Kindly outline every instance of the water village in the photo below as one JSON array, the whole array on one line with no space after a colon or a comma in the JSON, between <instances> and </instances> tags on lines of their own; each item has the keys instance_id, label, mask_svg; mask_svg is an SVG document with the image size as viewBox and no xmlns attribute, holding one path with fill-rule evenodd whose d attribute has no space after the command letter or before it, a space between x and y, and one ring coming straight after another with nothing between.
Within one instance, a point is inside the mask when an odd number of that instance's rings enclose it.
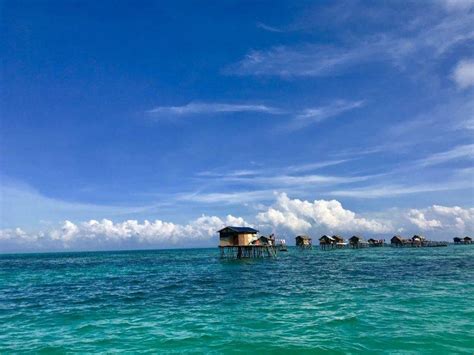
<instances>
[{"instance_id":1,"label":"water village","mask_svg":"<svg viewBox=\"0 0 474 355\"><path fill-rule=\"evenodd\" d=\"M274 234L267 236L259 235L259 231L250 227L238 227L228 226L218 231L220 254L222 258L253 258L276 257L278 252L284 252L288 251L285 239L277 239ZM420 235L415 235L411 238L406 238L396 235L391 238L389 243L385 243L385 239L379 239L371 238L366 241L363 237L354 235L347 240L338 235L324 235L319 238L319 249L325 250L349 248L353 249L382 247L407 248L446 247L449 243L445 241L431 241ZM298 250L309 250L313 248L312 237L305 235L299 235L295 237L295 245ZM453 238L453 244L472 244L472 238L468 236Z\"/></svg>"}]
</instances>

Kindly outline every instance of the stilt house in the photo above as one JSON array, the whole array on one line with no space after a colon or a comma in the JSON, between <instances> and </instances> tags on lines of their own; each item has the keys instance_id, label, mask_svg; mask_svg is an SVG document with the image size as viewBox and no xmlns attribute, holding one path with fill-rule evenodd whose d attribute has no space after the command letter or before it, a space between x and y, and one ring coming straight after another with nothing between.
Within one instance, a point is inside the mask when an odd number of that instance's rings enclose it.
<instances>
[{"instance_id":1,"label":"stilt house","mask_svg":"<svg viewBox=\"0 0 474 355\"><path fill-rule=\"evenodd\" d=\"M304 235L300 235L295 238L295 240L296 246L302 248L311 248L312 246L312 238L308 236Z\"/></svg>"},{"instance_id":2,"label":"stilt house","mask_svg":"<svg viewBox=\"0 0 474 355\"><path fill-rule=\"evenodd\" d=\"M225 247L230 246L246 246L251 244L255 237L258 232L258 230L248 227L238 227L228 226L218 231L219 235L219 246Z\"/></svg>"}]
</instances>

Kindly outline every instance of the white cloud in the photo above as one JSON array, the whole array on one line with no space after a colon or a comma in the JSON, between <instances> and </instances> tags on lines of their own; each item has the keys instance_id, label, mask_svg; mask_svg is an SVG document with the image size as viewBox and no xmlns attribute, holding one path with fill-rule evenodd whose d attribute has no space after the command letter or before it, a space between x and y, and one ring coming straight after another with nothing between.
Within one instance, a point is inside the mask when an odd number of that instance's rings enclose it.
<instances>
[{"instance_id":1,"label":"white cloud","mask_svg":"<svg viewBox=\"0 0 474 355\"><path fill-rule=\"evenodd\" d=\"M267 31L272 32L281 33L285 31L281 29L273 26L271 26L261 22L258 22L256 25L257 27Z\"/></svg>"},{"instance_id":2,"label":"white cloud","mask_svg":"<svg viewBox=\"0 0 474 355\"><path fill-rule=\"evenodd\" d=\"M411 28L410 35L405 36L395 33L381 33L371 37L353 40L348 44L337 47L312 44L293 46L278 46L267 49L250 51L241 61L228 67L225 71L230 74L245 75L293 77L303 76L312 77L327 76L342 72L348 68L362 63L377 62L387 62L399 68L418 63L426 66L427 61L434 61L438 57L459 44L474 38L474 29L472 25L474 21L474 13L464 12L438 18L432 23L426 26L426 19L414 19L415 28Z\"/></svg>"},{"instance_id":3,"label":"white cloud","mask_svg":"<svg viewBox=\"0 0 474 355\"><path fill-rule=\"evenodd\" d=\"M332 231L348 231L387 232L391 230L390 224L357 216L354 212L343 208L342 204L336 200L316 200L312 202L295 199L291 199L284 193L280 193L277 198L276 206L269 208L266 212L262 212L257 215L257 220L264 223L277 227L282 226L295 232L308 230L312 227L316 227L320 226L328 229Z\"/></svg>"},{"instance_id":4,"label":"white cloud","mask_svg":"<svg viewBox=\"0 0 474 355\"><path fill-rule=\"evenodd\" d=\"M329 118L337 116L351 110L362 107L365 101L356 101L337 100L325 106L295 110L289 110L267 105L241 104L215 103L207 103L193 102L183 106L162 106L146 111L147 115L157 120L171 120L182 117L202 115L237 113L254 112L273 115L279 115L294 116L293 120L288 124L284 126L286 132L290 129L294 130L303 128L311 124L319 123Z\"/></svg>"},{"instance_id":5,"label":"white cloud","mask_svg":"<svg viewBox=\"0 0 474 355\"><path fill-rule=\"evenodd\" d=\"M295 213L288 211L282 211L272 208L268 208L267 212L262 212L257 215L257 220L262 223L270 225L275 228L279 228L281 227L296 232L303 232L308 230L312 227L311 223L310 223L302 218L299 218Z\"/></svg>"},{"instance_id":6,"label":"white cloud","mask_svg":"<svg viewBox=\"0 0 474 355\"><path fill-rule=\"evenodd\" d=\"M264 76L273 75L284 77L303 76L325 76L359 62L367 60L371 51L370 47L363 47L352 49L341 49L316 45L305 45L296 47L280 46L271 48L267 50L254 50L249 53L239 62L227 68L226 72L231 74Z\"/></svg>"},{"instance_id":7,"label":"white cloud","mask_svg":"<svg viewBox=\"0 0 474 355\"><path fill-rule=\"evenodd\" d=\"M460 88L464 89L474 85L474 60L461 60L456 66L454 70L452 75L453 79Z\"/></svg>"},{"instance_id":8,"label":"white cloud","mask_svg":"<svg viewBox=\"0 0 474 355\"><path fill-rule=\"evenodd\" d=\"M310 201L290 198L284 193L279 193L273 206L259 206L261 212L257 214L255 227L263 231L270 229L278 234L287 232L298 233L351 233L373 234L401 232L416 233L423 231L430 231L429 239L435 236L445 240L457 235L474 233L474 208L434 205L426 208L405 210L391 209L364 216L347 209L338 200L318 200ZM1 252L16 251L78 250L129 249L152 247L192 246L208 246L217 244L217 230L227 225L242 226L254 226L240 217L228 215L224 218L203 215L184 225L160 220L148 221L127 220L120 222L114 222L108 219L93 220L77 223L66 220L59 226L36 232L28 232L20 228L0 230L0 248Z\"/></svg>"},{"instance_id":9,"label":"white cloud","mask_svg":"<svg viewBox=\"0 0 474 355\"><path fill-rule=\"evenodd\" d=\"M428 166L440 164L454 160L465 159L474 159L474 144L469 144L467 145L463 145L457 146L447 151L436 153L431 155L425 158L418 162L423 166Z\"/></svg>"},{"instance_id":10,"label":"white cloud","mask_svg":"<svg viewBox=\"0 0 474 355\"><path fill-rule=\"evenodd\" d=\"M141 223L136 220L128 220L116 223L107 219L99 220L91 220L76 224L67 220L63 223L61 227L35 233L28 233L19 228L0 230L0 242L4 250L13 249L33 250L50 249L95 249L120 247L124 245L129 247L136 248L142 246L158 246L183 245L195 241L207 241L216 236L216 231L227 225L239 226L250 225L242 218L229 215L224 219L214 216L203 215L187 224L178 224L157 220L151 222L147 220Z\"/></svg>"},{"instance_id":11,"label":"white cloud","mask_svg":"<svg viewBox=\"0 0 474 355\"><path fill-rule=\"evenodd\" d=\"M433 184L403 185L398 185L394 184L390 185L385 184L383 185L374 185L357 188L332 191L328 193L333 196L348 197L370 199L375 198L390 197L409 194L414 194L430 192L448 191L455 190L472 189L473 185L471 181L464 180L460 181L449 182L442 184Z\"/></svg>"},{"instance_id":12,"label":"white cloud","mask_svg":"<svg viewBox=\"0 0 474 355\"><path fill-rule=\"evenodd\" d=\"M177 117L181 117L206 114L231 113L254 112L268 114L282 114L284 112L277 108L260 104L241 104L219 103L192 102L182 106L162 106L156 107L146 112L149 116L158 119L172 119Z\"/></svg>"},{"instance_id":13,"label":"white cloud","mask_svg":"<svg viewBox=\"0 0 474 355\"><path fill-rule=\"evenodd\" d=\"M340 176L332 176L311 174L309 175L294 176L292 175L286 175L243 177L223 177L222 180L230 182L234 182L263 185L268 186L281 187L309 185L316 185L314 184L327 185L342 184L358 182L367 180L371 178L371 176L350 176L346 177Z\"/></svg>"},{"instance_id":14,"label":"white cloud","mask_svg":"<svg viewBox=\"0 0 474 355\"><path fill-rule=\"evenodd\" d=\"M442 229L450 234L454 230L458 233L466 233L464 232L472 233L474 230L474 208L462 208L458 206L451 207L436 205L423 209L413 209L408 212L406 216L408 220L422 230Z\"/></svg>"},{"instance_id":15,"label":"white cloud","mask_svg":"<svg viewBox=\"0 0 474 355\"><path fill-rule=\"evenodd\" d=\"M329 105L313 108L309 108L304 110L295 117L285 128L294 130L301 129L309 125L322 122L332 117L338 116L344 113L363 106L365 101L351 101L337 100Z\"/></svg>"},{"instance_id":16,"label":"white cloud","mask_svg":"<svg viewBox=\"0 0 474 355\"><path fill-rule=\"evenodd\" d=\"M429 230L434 228L438 228L442 227L442 223L438 220L434 219L430 220L427 220L424 213L419 210L413 209L408 213L408 218L411 222L412 223L418 227L423 230Z\"/></svg>"},{"instance_id":17,"label":"white cloud","mask_svg":"<svg viewBox=\"0 0 474 355\"><path fill-rule=\"evenodd\" d=\"M273 195L273 190L257 190L253 191L227 192L218 192L204 193L200 192L188 194L183 194L177 197L177 200L182 201L186 201L202 203L211 203L228 204L240 204L271 199Z\"/></svg>"},{"instance_id":18,"label":"white cloud","mask_svg":"<svg viewBox=\"0 0 474 355\"><path fill-rule=\"evenodd\" d=\"M264 170L260 168L248 169L229 170L227 167L222 167L211 170L208 170L197 173L197 176L209 178L234 178L249 177L268 174L272 176L279 175L284 175L304 172L316 170L327 167L342 164L354 159L338 159L336 160L331 160L311 162L303 164L294 165L279 167L273 167L266 165Z\"/></svg>"}]
</instances>

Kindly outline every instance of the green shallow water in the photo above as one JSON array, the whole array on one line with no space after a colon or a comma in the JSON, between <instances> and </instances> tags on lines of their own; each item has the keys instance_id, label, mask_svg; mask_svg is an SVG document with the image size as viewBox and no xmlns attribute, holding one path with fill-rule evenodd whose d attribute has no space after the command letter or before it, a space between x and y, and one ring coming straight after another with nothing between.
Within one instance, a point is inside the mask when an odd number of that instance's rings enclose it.
<instances>
[{"instance_id":1,"label":"green shallow water","mask_svg":"<svg viewBox=\"0 0 474 355\"><path fill-rule=\"evenodd\" d=\"M441 354L474 353L474 245L441 248L403 249L381 248L350 250L300 252L292 248L274 260L223 261L218 259L218 249L13 255L0 255L0 353L34 352L53 353L76 352L113 352L117 351L166 353L199 352L213 353L240 352L319 353L413 353Z\"/></svg>"}]
</instances>

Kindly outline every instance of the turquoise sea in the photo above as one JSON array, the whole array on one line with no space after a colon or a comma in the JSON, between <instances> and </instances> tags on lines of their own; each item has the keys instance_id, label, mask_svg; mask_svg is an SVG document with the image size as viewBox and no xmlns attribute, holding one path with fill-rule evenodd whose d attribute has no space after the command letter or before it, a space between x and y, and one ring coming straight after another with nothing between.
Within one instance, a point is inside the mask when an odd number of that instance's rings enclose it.
<instances>
[{"instance_id":1,"label":"turquoise sea","mask_svg":"<svg viewBox=\"0 0 474 355\"><path fill-rule=\"evenodd\" d=\"M293 248L273 260L220 260L217 249L0 255L0 353L40 352L45 353L143 352L160 353L204 352L209 353L253 352L258 353L378 353L474 354L474 246L451 246L443 248L396 249L390 248L301 252Z\"/></svg>"}]
</instances>

